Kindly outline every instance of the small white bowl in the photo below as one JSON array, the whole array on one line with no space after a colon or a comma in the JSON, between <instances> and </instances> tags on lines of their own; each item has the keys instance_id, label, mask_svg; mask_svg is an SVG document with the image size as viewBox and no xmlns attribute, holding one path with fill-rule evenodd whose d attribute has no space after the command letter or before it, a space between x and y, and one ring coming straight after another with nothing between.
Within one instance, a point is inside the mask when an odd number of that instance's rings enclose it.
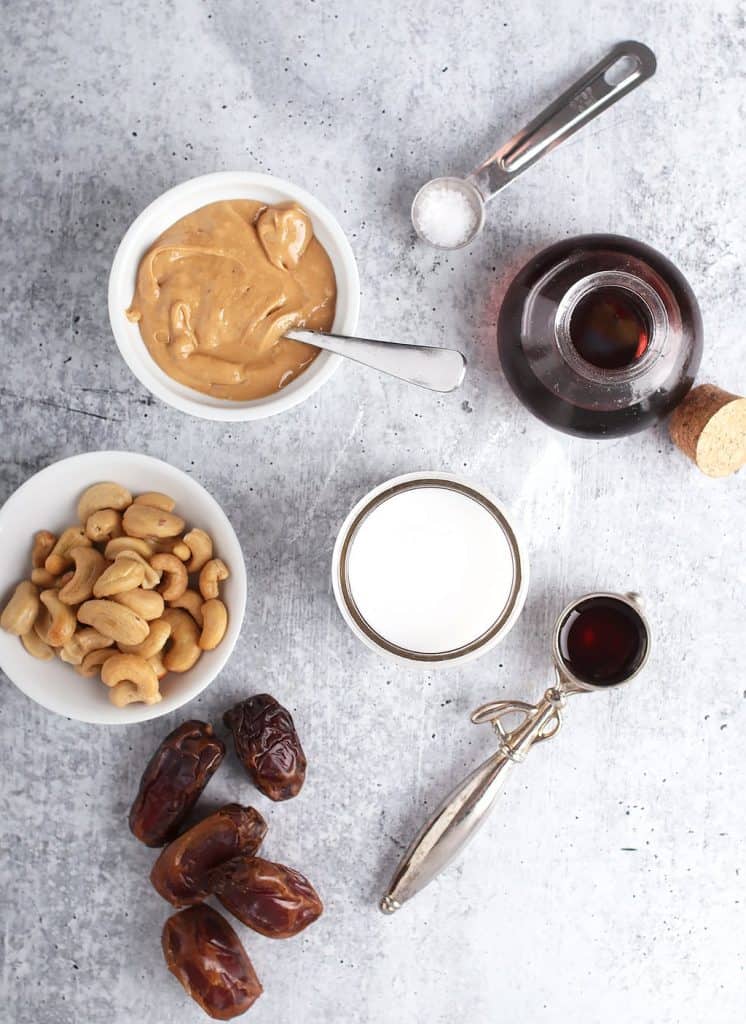
<instances>
[{"instance_id":1,"label":"small white bowl","mask_svg":"<svg viewBox=\"0 0 746 1024\"><path fill-rule=\"evenodd\" d=\"M119 246L110 272L108 296L109 316L114 337L125 362L140 381L153 395L177 409L198 417L219 421L244 421L261 419L292 408L310 396L329 379L341 361L341 357L323 350L302 373L279 392L261 399L239 402L215 398L185 386L169 377L152 358L142 339L138 325L127 320L125 313L133 298L137 271L141 258L158 236L180 218L210 203L233 199L251 199L272 204L294 201L301 205L310 215L316 237L329 255L335 272L337 289L336 311L332 332L354 336L358 321L360 293L358 270L352 250L338 222L327 208L307 192L290 183L266 174L236 171L215 173L191 179L167 191L148 206L131 225Z\"/></svg>"},{"instance_id":2,"label":"small white bowl","mask_svg":"<svg viewBox=\"0 0 746 1024\"><path fill-rule=\"evenodd\" d=\"M481 657L502 640L512 628L522 611L528 589L529 567L527 553L516 530L514 521L505 508L491 493L469 481L449 473L437 472L415 472L394 478L376 487L358 501L348 514L337 536L332 557L332 588L341 614L350 629L369 649L401 663L435 669L454 667ZM510 566L511 578L503 599L493 607L494 615L488 626L476 635L449 650L431 651L407 648L378 631L359 606L350 572L356 539L365 528L366 522L381 506L405 493L419 488L451 491L475 503L492 518L496 535L500 540L505 566Z\"/></svg>"},{"instance_id":3,"label":"small white bowl","mask_svg":"<svg viewBox=\"0 0 746 1024\"><path fill-rule=\"evenodd\" d=\"M4 553L0 583L0 598L3 608L17 583L30 575L30 550L35 531L46 529L56 532L77 523L76 504L81 493L94 482L111 480L122 484L135 493L151 490L165 492L176 500L176 510L190 526L201 527L213 537L215 553L229 566L230 578L221 585L221 595L229 611L227 634L217 649L203 654L195 666L186 673L169 673L161 684L163 700L155 705L132 704L120 709L111 704L106 686L98 678L86 679L76 673L74 667L57 659L46 662L34 658L24 649L19 638L0 630L0 667L22 692L49 710L75 720L97 724L120 725L150 720L174 711L198 695L216 678L231 654L239 634L245 610L247 579L241 547L227 516L207 491L187 474L153 457L124 451L101 451L72 456L44 468L19 487L0 509L0 545Z\"/></svg>"}]
</instances>

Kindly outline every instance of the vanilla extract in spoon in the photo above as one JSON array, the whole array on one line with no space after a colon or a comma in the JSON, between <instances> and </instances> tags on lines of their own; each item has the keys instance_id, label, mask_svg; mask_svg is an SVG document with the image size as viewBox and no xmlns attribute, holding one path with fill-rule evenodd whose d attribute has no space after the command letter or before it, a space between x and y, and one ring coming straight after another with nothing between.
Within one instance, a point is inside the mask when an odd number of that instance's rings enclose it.
<instances>
[{"instance_id":1,"label":"vanilla extract in spoon","mask_svg":"<svg viewBox=\"0 0 746 1024\"><path fill-rule=\"evenodd\" d=\"M474 724L491 724L498 741L498 750L453 789L417 834L399 862L380 904L382 912L393 913L425 887L457 856L474 835L494 805L509 773L524 760L532 747L555 736L562 725L565 704L571 695L610 689L633 680L645 666L650 650L650 630L637 595L596 592L572 601L557 618L552 637L552 652L556 678L537 703L501 699L481 706L470 716Z\"/></svg>"},{"instance_id":2,"label":"vanilla extract in spoon","mask_svg":"<svg viewBox=\"0 0 746 1024\"><path fill-rule=\"evenodd\" d=\"M612 686L625 681L636 671L647 649L647 630L637 608L614 597L599 595L580 602L573 607L559 627L557 640L560 657L565 669L574 677L594 686Z\"/></svg>"}]
</instances>

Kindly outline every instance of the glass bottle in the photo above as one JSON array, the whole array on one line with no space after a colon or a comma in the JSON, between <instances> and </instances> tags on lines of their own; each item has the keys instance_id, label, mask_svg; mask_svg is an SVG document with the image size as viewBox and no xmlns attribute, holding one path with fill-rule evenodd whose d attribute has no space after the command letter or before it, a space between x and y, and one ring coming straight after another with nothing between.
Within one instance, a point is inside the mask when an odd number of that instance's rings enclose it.
<instances>
[{"instance_id":1,"label":"glass bottle","mask_svg":"<svg viewBox=\"0 0 746 1024\"><path fill-rule=\"evenodd\" d=\"M702 348L702 320L692 288L675 266L653 248L623 236L585 235L558 243L537 254L517 275L507 290L498 320L498 348L504 375L519 398L535 415L553 427L578 436L597 438L617 436L638 431L667 415L689 390L699 365Z\"/></svg>"}]
</instances>

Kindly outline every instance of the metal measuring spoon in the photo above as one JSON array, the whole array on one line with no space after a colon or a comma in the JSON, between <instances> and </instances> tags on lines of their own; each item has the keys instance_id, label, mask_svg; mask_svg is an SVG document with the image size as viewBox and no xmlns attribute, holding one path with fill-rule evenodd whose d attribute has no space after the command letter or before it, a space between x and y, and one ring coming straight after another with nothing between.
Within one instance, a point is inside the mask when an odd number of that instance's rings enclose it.
<instances>
[{"instance_id":1,"label":"metal measuring spoon","mask_svg":"<svg viewBox=\"0 0 746 1024\"><path fill-rule=\"evenodd\" d=\"M519 701L497 701L482 706L471 715L474 724L491 723L499 741L498 750L478 767L446 797L406 850L380 903L383 913L393 913L437 876L459 853L483 823L494 804L511 768L524 759L533 745L556 735L562 723L562 712L568 695L612 688L634 679L644 667L650 651L650 630L635 594L593 593L574 601L562 611L553 629L552 650L556 681L536 704ZM571 667L563 647L564 631L582 612L602 606L604 602L621 607L637 629L638 640L634 656L619 674L601 683L582 677ZM504 718L517 714L523 718L511 731L505 727ZM608 640L609 654L616 656L615 644Z\"/></svg>"},{"instance_id":2,"label":"metal measuring spoon","mask_svg":"<svg viewBox=\"0 0 746 1024\"><path fill-rule=\"evenodd\" d=\"M303 329L293 329L285 332L284 337L332 352L417 386L442 393L453 391L462 384L467 364L465 356L459 351L453 349L343 336Z\"/></svg>"},{"instance_id":3,"label":"metal measuring spoon","mask_svg":"<svg viewBox=\"0 0 746 1024\"><path fill-rule=\"evenodd\" d=\"M470 244L482 229L485 219L485 205L525 170L654 74L656 67L656 57L646 45L633 41L626 41L615 46L606 57L593 67L524 128L464 178L454 177L439 177L426 182L417 193L412 204L411 215L415 231L420 238L437 248L455 250ZM432 200L440 189L450 191L467 202L462 207L472 226L464 240L452 245L437 244L423 232L423 212L427 199Z\"/></svg>"}]
</instances>

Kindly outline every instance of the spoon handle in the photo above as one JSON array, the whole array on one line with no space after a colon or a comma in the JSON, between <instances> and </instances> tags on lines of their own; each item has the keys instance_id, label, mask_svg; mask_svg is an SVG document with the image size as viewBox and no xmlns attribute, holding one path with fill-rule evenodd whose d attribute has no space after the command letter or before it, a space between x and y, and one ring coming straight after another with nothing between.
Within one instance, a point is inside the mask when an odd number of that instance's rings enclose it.
<instances>
[{"instance_id":1,"label":"spoon handle","mask_svg":"<svg viewBox=\"0 0 746 1024\"><path fill-rule=\"evenodd\" d=\"M466 178L477 187L485 200L489 200L521 173L627 94L652 76L656 69L656 57L646 45L633 41L627 41L618 44L600 61L543 111L530 123L494 153Z\"/></svg>"},{"instance_id":2,"label":"spoon handle","mask_svg":"<svg viewBox=\"0 0 746 1024\"><path fill-rule=\"evenodd\" d=\"M516 763L520 763L534 744L555 735L561 724L561 708L564 698L559 689L550 689L536 706L522 702L499 701L483 706L471 716L475 724L491 722L501 740L499 750L480 765L447 796L410 844L395 871L379 906L384 913L393 913L434 879L461 851L482 825L495 803L508 774ZM517 713L524 715L520 725L508 733L502 722L503 718Z\"/></svg>"},{"instance_id":3,"label":"spoon handle","mask_svg":"<svg viewBox=\"0 0 746 1024\"><path fill-rule=\"evenodd\" d=\"M409 845L395 871L379 906L383 913L392 914L433 880L459 853L486 820L514 763L503 751L497 751L449 793Z\"/></svg>"},{"instance_id":4,"label":"spoon handle","mask_svg":"<svg viewBox=\"0 0 746 1024\"><path fill-rule=\"evenodd\" d=\"M458 350L335 335L307 330L290 330L284 335L289 339L315 346L340 355L384 373L424 388L439 392L450 392L459 387L463 380L466 368L466 359Z\"/></svg>"}]
</instances>

